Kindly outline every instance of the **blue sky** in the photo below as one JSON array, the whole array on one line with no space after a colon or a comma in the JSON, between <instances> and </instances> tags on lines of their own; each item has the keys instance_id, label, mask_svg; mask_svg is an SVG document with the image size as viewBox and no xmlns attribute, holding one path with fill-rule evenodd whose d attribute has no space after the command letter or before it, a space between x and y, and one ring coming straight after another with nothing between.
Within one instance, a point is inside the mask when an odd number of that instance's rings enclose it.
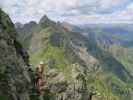
<instances>
[{"instance_id":1,"label":"blue sky","mask_svg":"<svg viewBox=\"0 0 133 100\"><path fill-rule=\"evenodd\" d=\"M39 21L41 17L45 14L52 19L56 21L65 21L74 24L79 24L98 23L133 23L133 0L0 0L0 7L10 15L11 19L15 22L19 22L24 23L28 22L32 20Z\"/></svg>"}]
</instances>

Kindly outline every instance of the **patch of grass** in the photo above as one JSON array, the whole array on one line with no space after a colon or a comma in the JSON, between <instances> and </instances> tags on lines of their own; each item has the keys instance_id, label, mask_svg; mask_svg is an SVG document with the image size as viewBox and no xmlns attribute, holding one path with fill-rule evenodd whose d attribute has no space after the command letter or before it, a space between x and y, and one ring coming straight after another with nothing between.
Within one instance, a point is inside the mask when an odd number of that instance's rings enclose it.
<instances>
[{"instance_id":1,"label":"patch of grass","mask_svg":"<svg viewBox=\"0 0 133 100\"><path fill-rule=\"evenodd\" d=\"M120 100L119 97L110 92L109 91L106 86L105 86L101 80L97 79L92 79L94 80L88 80L88 82L87 83L89 92L92 92L96 94L94 95L100 99L98 100Z\"/></svg>"},{"instance_id":2,"label":"patch of grass","mask_svg":"<svg viewBox=\"0 0 133 100\"><path fill-rule=\"evenodd\" d=\"M71 64L65 56L65 51L63 47L64 46L59 47L55 46L52 45L50 41L50 36L56 33L56 29L52 27L48 27L41 30L41 31L33 36L31 43L33 43L30 45L36 48L35 50L33 49L32 51L32 49L28 52L30 52L30 62L33 64L37 64L42 60L50 60L51 62L51 59L55 61L53 62L55 63L53 67L56 67L59 71L63 72L66 78L69 79L70 79L71 75Z\"/></svg>"},{"instance_id":3,"label":"patch of grass","mask_svg":"<svg viewBox=\"0 0 133 100\"><path fill-rule=\"evenodd\" d=\"M63 48L55 47L54 47L49 44L48 44L43 47L34 52L35 53L29 54L31 55L30 57L30 61L32 64L36 64L40 62L42 60L46 60L51 59L51 58L55 60L55 65L57 65L53 67L55 67L65 74L66 78L70 78L71 77L71 73L70 64L66 57L65 58L64 50Z\"/></svg>"}]
</instances>

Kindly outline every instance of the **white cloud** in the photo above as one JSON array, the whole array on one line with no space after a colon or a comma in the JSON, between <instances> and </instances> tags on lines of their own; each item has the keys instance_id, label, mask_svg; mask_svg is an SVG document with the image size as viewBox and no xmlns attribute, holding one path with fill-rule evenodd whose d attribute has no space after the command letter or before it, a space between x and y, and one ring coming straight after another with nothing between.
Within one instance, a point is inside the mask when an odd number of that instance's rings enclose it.
<instances>
[{"instance_id":1,"label":"white cloud","mask_svg":"<svg viewBox=\"0 0 133 100\"><path fill-rule=\"evenodd\" d=\"M132 22L133 8L133 3L131 3L131 0L55 0L57 1L53 0L0 0L0 7L1 7L10 15L14 22L18 21L22 22L26 22L32 20L40 21L38 20L45 14L46 14L51 18L57 20L68 21L74 23L101 23L105 22L109 23L111 22L115 23L122 22L127 23Z\"/></svg>"}]
</instances>

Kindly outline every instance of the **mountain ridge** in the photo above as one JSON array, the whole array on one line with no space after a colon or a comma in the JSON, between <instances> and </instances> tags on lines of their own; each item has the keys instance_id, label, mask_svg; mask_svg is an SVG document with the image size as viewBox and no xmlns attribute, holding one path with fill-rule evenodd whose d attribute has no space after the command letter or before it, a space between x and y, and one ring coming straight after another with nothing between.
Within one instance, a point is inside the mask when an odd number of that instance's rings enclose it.
<instances>
[{"instance_id":1,"label":"mountain ridge","mask_svg":"<svg viewBox=\"0 0 133 100\"><path fill-rule=\"evenodd\" d=\"M41 22L41 25L38 25L39 29L36 34L34 34L31 40L31 43L29 51L30 53L30 58L31 62L37 63L41 60L44 60L49 59L51 63L52 62L55 64L50 66L54 67L53 66L64 74L65 78L70 80L72 76L71 75L71 71L73 67L71 69L72 64L74 64L78 63L78 64L83 71L83 73L89 73L90 69L94 73L91 73L93 77L94 77L98 70L99 75L100 77L107 77L101 80L99 76L98 80L101 82L107 81L106 86L105 84L106 89L110 89L108 88L111 87L110 92L105 92L104 90L104 93L115 93L116 91L111 84L113 84L120 89L116 90L120 96L119 92L122 91L127 91L123 89L127 87L125 84L132 82L132 77L121 63L107 51L105 51L98 46L95 36L93 35L93 31L89 30L87 30L91 33L87 36L90 38L88 38L81 33L72 31L67 27L66 27L60 23L56 23L47 18L46 17L47 20ZM125 98L127 97L121 96L118 98ZM92 59L95 59L94 62L91 62ZM88 59L88 61L85 60L84 58ZM90 87L90 83L87 83L89 86ZM121 87L119 83L119 81L121 83ZM115 96L117 94L114 94L114 98ZM88 80L90 79L86 77ZM94 88L96 87L94 84ZM85 55L84 56L84 57L81 56ZM96 62L98 61L99 63ZM115 78L110 78L113 77ZM106 100L104 97L103 98Z\"/></svg>"}]
</instances>

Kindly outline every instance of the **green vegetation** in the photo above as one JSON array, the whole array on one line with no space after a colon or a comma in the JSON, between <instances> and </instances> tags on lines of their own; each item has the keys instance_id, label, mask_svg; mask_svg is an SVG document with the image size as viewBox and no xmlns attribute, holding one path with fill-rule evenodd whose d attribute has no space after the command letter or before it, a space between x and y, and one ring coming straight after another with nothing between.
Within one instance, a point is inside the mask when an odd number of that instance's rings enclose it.
<instances>
[{"instance_id":1,"label":"green vegetation","mask_svg":"<svg viewBox=\"0 0 133 100\"><path fill-rule=\"evenodd\" d=\"M85 76L85 78L88 78L87 83L88 91L97 94L95 95L97 99L98 100L125 100L126 96L128 99L129 93L128 94L130 87L131 89L132 85L129 81L131 77L129 76L132 72L132 67L131 69L132 61L132 51L126 51L131 53L127 55L129 56L122 56L121 53L121 47L118 54L115 50L114 48L116 47L112 47L112 52L115 52L113 53L109 52L108 50L104 50L104 48L100 48L100 46L98 46L96 41L97 37L103 38L107 37L106 41L110 36L112 40L119 40L123 38L114 35L110 35L105 32L104 33L100 27L95 30L96 36L92 33L88 39L80 34L79 33L69 32L70 31L64 29L60 26L57 26L57 24L51 21L45 16L40 22L36 29L36 33L31 37L29 53L30 55L30 63L34 64L38 64L41 60L50 62L54 68L58 69L58 71L63 73L66 79L70 81L71 77L72 64L77 63L85 67L89 67L76 53L81 52L77 49L79 46L80 50L83 47L87 48L88 53L92 56L97 59L100 64L100 68L102 71L101 76L97 76L95 75L96 73L95 72L91 73L93 77ZM49 96L47 95L52 95L47 92L45 96L47 96L44 98L50 99L48 98ZM105 77L103 79L100 77ZM116 53L116 56L113 55ZM109 45L111 44L106 44Z\"/></svg>"},{"instance_id":2,"label":"green vegetation","mask_svg":"<svg viewBox=\"0 0 133 100\"><path fill-rule=\"evenodd\" d=\"M122 35L117 34L105 33L105 32L101 30L98 32L96 32L96 35L98 39L99 39L99 38L103 40L104 41L102 42L106 44L100 44L99 45L101 48L102 49L108 52L119 62L123 65L123 69L127 72L129 77L130 75L130 78L127 77L126 80L127 78L129 82L126 82L125 78L124 80L123 80L119 78L113 73L108 77L108 80L106 84L108 84L107 86L110 92L111 92L120 98L120 100L123 100L132 98L130 94L130 90L133 91L133 87L132 85L133 79L132 81L133 73L132 67L133 65L133 48L129 47L125 47L119 44L120 41L126 41L124 40L129 39L124 36L128 34L120 34ZM120 69L116 69L116 70L118 73ZM106 41L108 41L107 44L106 43ZM106 46L106 48L102 48L104 47ZM109 62L112 60L108 60Z\"/></svg>"},{"instance_id":3,"label":"green vegetation","mask_svg":"<svg viewBox=\"0 0 133 100\"><path fill-rule=\"evenodd\" d=\"M125 100L125 98L128 98L130 100L129 97L130 99L130 89L132 89L130 85L131 84L128 84L119 79L116 75L112 74L100 74L100 72L98 76L97 74L94 78L94 76L89 76L87 82L88 89L89 93L91 91L93 93L95 93L95 95L98 99L99 100Z\"/></svg>"},{"instance_id":4,"label":"green vegetation","mask_svg":"<svg viewBox=\"0 0 133 100\"><path fill-rule=\"evenodd\" d=\"M130 71L130 75L131 73L133 77L133 72L132 68L133 64L133 48L126 48L126 52L125 50L126 54L124 55L120 55L120 57L119 58L122 63L128 71L129 73Z\"/></svg>"},{"instance_id":5,"label":"green vegetation","mask_svg":"<svg viewBox=\"0 0 133 100\"><path fill-rule=\"evenodd\" d=\"M65 52L63 47L57 47L52 45L49 41L49 37L53 34L52 32L53 28L52 30L51 27L49 27L44 30L40 31L40 33L32 39L32 43L33 45L37 45L40 41L41 42L41 46L36 50L30 53L31 57L30 55L30 61L32 64L36 64L40 62L42 60L51 60L51 58L54 62L54 67L58 69L59 71L63 72L67 79L69 78L70 80L71 70L70 65L71 67L71 65L67 58L65 56ZM44 39L42 42L41 40L44 38ZM48 41L46 44L45 41Z\"/></svg>"},{"instance_id":6,"label":"green vegetation","mask_svg":"<svg viewBox=\"0 0 133 100\"><path fill-rule=\"evenodd\" d=\"M10 32L11 34L11 32L15 33L14 25L13 24L7 14L5 14L0 8L0 26L1 24L5 32Z\"/></svg>"},{"instance_id":7,"label":"green vegetation","mask_svg":"<svg viewBox=\"0 0 133 100\"><path fill-rule=\"evenodd\" d=\"M8 100L10 99L6 96L4 96L0 95L0 100Z\"/></svg>"}]
</instances>

